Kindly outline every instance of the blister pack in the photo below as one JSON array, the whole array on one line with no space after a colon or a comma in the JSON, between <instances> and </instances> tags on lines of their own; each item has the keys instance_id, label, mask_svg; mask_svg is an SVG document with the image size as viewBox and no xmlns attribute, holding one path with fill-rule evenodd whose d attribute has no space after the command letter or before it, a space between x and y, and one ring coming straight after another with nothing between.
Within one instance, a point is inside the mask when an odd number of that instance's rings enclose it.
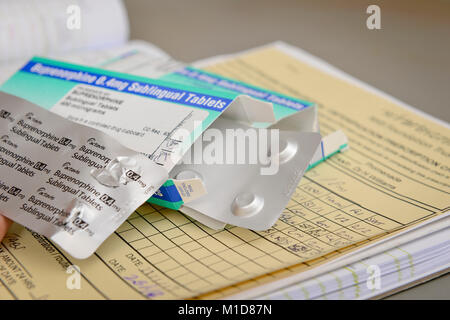
<instances>
[{"instance_id":1,"label":"blister pack","mask_svg":"<svg viewBox=\"0 0 450 320\"><path fill-rule=\"evenodd\" d=\"M124 222L127 217L153 194L168 178L167 170L141 154L125 147L109 136L95 129L77 124L16 96L0 92L0 211L9 218L49 238L76 258L85 258L92 254L105 239Z\"/></svg>"},{"instance_id":2,"label":"blister pack","mask_svg":"<svg viewBox=\"0 0 450 320\"><path fill-rule=\"evenodd\" d=\"M216 143L208 139L198 139L190 151L185 156L182 163L178 165L171 171L170 175L177 179L190 177L202 179L208 193L204 196L183 205L180 210L212 228L217 229L223 228L226 223L255 230L265 230L273 225L290 199L319 144L321 140L320 134L312 132L301 132L273 129L255 129L225 118L220 118L203 135L208 135L214 129L226 136L226 130L245 130L242 132L254 132L252 143L245 146L227 141L222 144L222 151L216 145L214 149L213 161L206 160L204 150L211 149L211 145ZM188 164L199 152L203 153L204 162L199 164L193 163ZM228 158L226 162L216 163L221 157L216 157L219 153ZM259 161L249 160L256 154L260 157ZM258 151L252 147L256 145L260 147ZM247 138L236 136L237 140Z\"/></svg>"}]
</instances>

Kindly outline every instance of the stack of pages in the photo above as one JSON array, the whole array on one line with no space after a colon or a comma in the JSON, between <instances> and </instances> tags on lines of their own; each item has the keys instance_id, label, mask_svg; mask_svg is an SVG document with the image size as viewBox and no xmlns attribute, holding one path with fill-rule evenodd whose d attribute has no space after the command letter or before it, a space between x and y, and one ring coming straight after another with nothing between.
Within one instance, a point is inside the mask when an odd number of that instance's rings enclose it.
<instances>
[{"instance_id":1,"label":"stack of pages","mask_svg":"<svg viewBox=\"0 0 450 320\"><path fill-rule=\"evenodd\" d=\"M97 1L99 8L95 9L89 1L78 1L80 8L88 11L87 24L102 26L104 21L116 20L114 32L98 27L81 29L72 42L67 40L67 36L51 33L62 19L60 6L67 6L70 2L46 0L37 4L0 1L0 91L6 91L1 85L35 54L68 62L90 66L101 72L107 70L175 82L184 82L225 92L239 92L248 87L313 102L317 105L322 137L342 129L348 137L350 149L337 153L311 168L301 180L279 220L268 230L256 231L230 225L217 231L178 211L147 203L138 208L103 244L89 259L77 260L41 235L15 223L0 246L0 297L4 299L183 299L187 298L214 299L365 299L383 296L410 284L448 272L450 264L449 227L450 188L448 146L450 132L448 124L433 118L371 87L301 50L284 43L275 43L240 53L220 56L188 64L177 61L154 45L140 41L128 41L128 24L123 4L119 1ZM180 79L188 65L208 75L203 82L198 79ZM18 15L25 5L34 18L29 21L47 21L40 29ZM32 43L26 36L41 30ZM77 274L80 279L81 286L71 284ZM17 33L4 33L15 28ZM36 15L46 16L37 20Z\"/></svg>"},{"instance_id":2,"label":"stack of pages","mask_svg":"<svg viewBox=\"0 0 450 320\"><path fill-rule=\"evenodd\" d=\"M448 230L440 230L381 253L358 261L346 266L295 284L282 289L271 292L257 298L260 299L368 299L388 294L398 288L406 287L430 276L441 274L450 267L448 256L450 252L450 243Z\"/></svg>"}]
</instances>

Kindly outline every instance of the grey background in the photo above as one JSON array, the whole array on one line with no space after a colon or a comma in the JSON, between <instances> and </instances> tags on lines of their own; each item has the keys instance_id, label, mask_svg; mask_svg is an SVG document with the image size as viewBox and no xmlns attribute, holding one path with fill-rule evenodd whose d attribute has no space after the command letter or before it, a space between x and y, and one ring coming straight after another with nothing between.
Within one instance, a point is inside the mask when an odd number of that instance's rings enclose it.
<instances>
[{"instance_id":1,"label":"grey background","mask_svg":"<svg viewBox=\"0 0 450 320\"><path fill-rule=\"evenodd\" d=\"M149 41L160 47L177 59L188 62L214 55L236 52L278 40L282 40L302 48L356 77L436 117L450 122L450 1L438 0L419 1L415 0L333 0L156 0L125 0L131 27L131 38ZM417 298L422 299L450 299L450 277L449 274L389 297L393 299ZM366 28L367 8L371 3L381 7L381 30L370 30Z\"/></svg>"}]
</instances>

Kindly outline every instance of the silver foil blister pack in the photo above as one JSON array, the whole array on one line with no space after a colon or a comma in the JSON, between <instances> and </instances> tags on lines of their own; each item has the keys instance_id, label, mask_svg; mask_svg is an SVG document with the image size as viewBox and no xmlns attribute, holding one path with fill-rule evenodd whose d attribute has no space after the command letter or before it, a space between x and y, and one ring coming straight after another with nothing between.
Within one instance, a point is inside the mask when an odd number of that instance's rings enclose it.
<instances>
[{"instance_id":1,"label":"silver foil blister pack","mask_svg":"<svg viewBox=\"0 0 450 320\"><path fill-rule=\"evenodd\" d=\"M216 120L209 129L204 132L203 137L213 130L217 130L225 137L227 130L255 130L257 139L254 144L260 145L268 144L267 153L263 152L261 162L255 163L193 163L192 159L202 151L209 148L210 139L197 139L190 151L184 157L182 163L176 166L169 174L175 179L198 178L202 180L207 190L207 194L182 206L180 210L213 229L220 229L229 224L255 230L264 230L270 228L276 221L290 199L321 141L321 135L316 132L304 132L299 127L297 131L279 129L284 127L284 123L277 123L268 129L261 129L253 128L245 123L229 119L223 117ZM232 153L249 159L252 146L248 145L244 149L237 144L233 144L234 149L230 150L225 143L219 153L226 155ZM261 150L256 151L261 155ZM297 129L293 127L288 129Z\"/></svg>"},{"instance_id":2,"label":"silver foil blister pack","mask_svg":"<svg viewBox=\"0 0 450 320\"><path fill-rule=\"evenodd\" d=\"M2 214L27 227L46 236L76 258L85 258L92 254L98 247L114 230L118 228L135 209L149 198L169 178L166 170L141 154L123 146L111 137L95 129L77 124L18 97L0 92L0 210Z\"/></svg>"}]
</instances>

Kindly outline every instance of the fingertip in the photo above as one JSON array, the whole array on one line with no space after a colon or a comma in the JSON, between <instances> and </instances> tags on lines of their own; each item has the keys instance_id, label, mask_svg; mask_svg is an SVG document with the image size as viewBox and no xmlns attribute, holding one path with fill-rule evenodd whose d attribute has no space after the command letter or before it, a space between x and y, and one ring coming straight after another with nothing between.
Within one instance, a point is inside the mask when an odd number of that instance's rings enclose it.
<instances>
[{"instance_id":1,"label":"fingertip","mask_svg":"<svg viewBox=\"0 0 450 320\"><path fill-rule=\"evenodd\" d=\"M12 223L12 221L6 217L2 215L0 215L0 241L1 241L7 232L7 231Z\"/></svg>"}]
</instances>

